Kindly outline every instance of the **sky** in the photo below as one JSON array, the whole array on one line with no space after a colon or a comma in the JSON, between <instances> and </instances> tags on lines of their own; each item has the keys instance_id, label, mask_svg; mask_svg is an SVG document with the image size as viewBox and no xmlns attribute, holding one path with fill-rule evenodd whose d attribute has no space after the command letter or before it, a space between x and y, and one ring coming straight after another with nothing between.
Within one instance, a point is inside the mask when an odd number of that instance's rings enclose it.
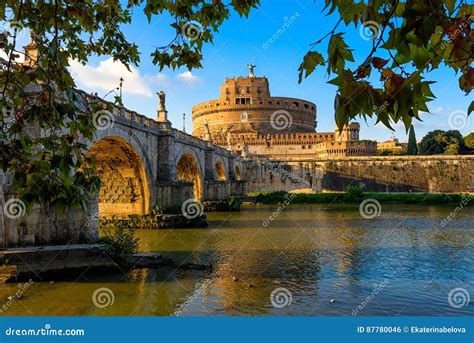
<instances>
[{"instance_id":1,"label":"sky","mask_svg":"<svg viewBox=\"0 0 474 343\"><path fill-rule=\"evenodd\" d=\"M247 63L256 64L255 72L257 76L264 76L269 78L271 95L300 98L313 102L317 105L318 132L334 131L334 114L333 103L337 87L325 83L329 80L325 67L319 68L308 78L298 85L298 68L311 43L317 40L330 31L339 18L335 15L327 16L322 12L323 0L262 0L260 8L252 10L248 18L241 18L234 12L215 35L213 44L203 48L203 68L190 71L184 68L175 70L165 69L160 72L158 67L153 65L150 54L157 47L167 45L174 36L174 30L168 26L174 19L166 15L154 17L150 24L138 8L133 15L133 24L122 26L127 38L139 45L141 56L140 67L133 67L130 74L123 65L106 56L92 57L86 67L72 60L70 70L79 88L104 95L118 86L120 77L124 77L123 90L123 102L126 107L152 118L156 117L158 102L156 92L163 90L166 94L166 104L170 120L175 128L183 129L183 112L186 116L185 126L188 133L192 130L191 109L195 104L219 97L219 90L226 77L244 76L248 74ZM474 119L465 115L472 96L465 96L458 86L458 75L450 69L443 67L425 76L436 83L431 87L437 99L429 103L430 113L422 113L423 122L416 121L414 125L418 141L428 132L437 129L458 129L465 135L474 130ZM402 123L394 124L395 132L372 120L366 121L362 118L357 118L361 125L361 138L383 141L394 136L405 142L408 138ZM352 25L347 28L343 24L340 31L346 32L344 36L353 51L356 62L362 63L373 45L364 32ZM319 46L319 51L326 52L327 40ZM375 86L382 86L381 81L375 80ZM113 100L113 94L109 94L106 99Z\"/></svg>"}]
</instances>

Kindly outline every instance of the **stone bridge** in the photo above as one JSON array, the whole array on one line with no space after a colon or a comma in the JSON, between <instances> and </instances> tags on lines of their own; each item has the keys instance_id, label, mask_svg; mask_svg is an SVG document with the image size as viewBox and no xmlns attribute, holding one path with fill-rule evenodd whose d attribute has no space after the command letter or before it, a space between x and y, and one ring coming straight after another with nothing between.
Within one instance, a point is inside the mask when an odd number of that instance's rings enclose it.
<instances>
[{"instance_id":1,"label":"stone bridge","mask_svg":"<svg viewBox=\"0 0 474 343\"><path fill-rule=\"evenodd\" d=\"M287 190L302 187L294 182L287 182L286 178L258 161L244 158L218 146L172 128L164 112L158 113L158 120L154 120L81 91L88 103L100 103L103 109L94 114L94 123L97 128L92 141L88 142L87 156L94 157L97 171L102 183L99 193L92 197L90 208L86 211L75 209L67 210L65 216L61 216L45 205L35 205L30 213L19 216L11 216L5 215L8 205L15 205L16 197L14 191L8 186L12 183L11 175L0 175L1 187L0 200L3 210L0 225L0 245L4 247L26 245L72 244L97 241L98 235L98 216L119 216L148 214L156 205L163 209L180 206L188 199L207 201L223 200L232 195L242 195L249 191L258 189Z\"/></svg>"},{"instance_id":2,"label":"stone bridge","mask_svg":"<svg viewBox=\"0 0 474 343\"><path fill-rule=\"evenodd\" d=\"M128 110L108 104L110 108L97 115L98 128L87 154L95 157L98 174L103 184L99 194L99 212L104 215L111 214L117 215L144 214L157 205L163 208L180 205L187 199L192 198L202 201L220 200L225 199L234 194L242 194L244 190L244 177L247 162L241 157L207 141L201 140L171 127L167 121L160 122ZM102 127L101 120L105 123Z\"/></svg>"}]
</instances>

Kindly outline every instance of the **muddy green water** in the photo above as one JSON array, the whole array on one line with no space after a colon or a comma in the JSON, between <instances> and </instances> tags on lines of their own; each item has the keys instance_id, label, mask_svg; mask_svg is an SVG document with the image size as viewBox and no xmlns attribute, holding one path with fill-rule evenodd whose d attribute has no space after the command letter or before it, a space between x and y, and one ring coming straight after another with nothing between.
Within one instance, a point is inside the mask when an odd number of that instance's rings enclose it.
<instances>
[{"instance_id":1,"label":"muddy green water","mask_svg":"<svg viewBox=\"0 0 474 343\"><path fill-rule=\"evenodd\" d=\"M181 262L210 263L214 266L214 272L174 270L167 268L137 270L127 273L87 273L76 279L67 279L53 283L36 282L31 285L0 285L0 301L3 306L3 315L352 315L472 315L474 310L474 207L466 208L444 227L440 223L456 206L383 205L381 215L373 219L362 219L357 205L293 205L283 210L266 227L262 224L277 209L278 205L255 206L248 205L239 213L209 213L209 228L147 231L138 231L142 251L161 252ZM94 292L107 287L109 298L105 296L94 303ZM21 299L7 298L15 295L22 286L24 291ZM457 288L465 290L450 295L450 291ZM271 293L279 292L273 303ZM473 299L467 303L466 295Z\"/></svg>"}]
</instances>

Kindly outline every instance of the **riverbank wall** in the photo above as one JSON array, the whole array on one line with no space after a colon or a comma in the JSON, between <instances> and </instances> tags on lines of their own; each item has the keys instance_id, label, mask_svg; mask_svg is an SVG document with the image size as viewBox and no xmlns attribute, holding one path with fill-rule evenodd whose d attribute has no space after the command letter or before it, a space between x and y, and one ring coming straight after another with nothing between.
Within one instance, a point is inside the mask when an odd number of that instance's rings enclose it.
<instances>
[{"instance_id":1,"label":"riverbank wall","mask_svg":"<svg viewBox=\"0 0 474 343\"><path fill-rule=\"evenodd\" d=\"M352 157L313 162L313 168L320 171L322 175L322 189L328 191L343 191L350 185L358 185L366 192L417 192L440 193L461 193L474 191L474 156L455 156L439 155L437 156L388 156Z\"/></svg>"}]
</instances>

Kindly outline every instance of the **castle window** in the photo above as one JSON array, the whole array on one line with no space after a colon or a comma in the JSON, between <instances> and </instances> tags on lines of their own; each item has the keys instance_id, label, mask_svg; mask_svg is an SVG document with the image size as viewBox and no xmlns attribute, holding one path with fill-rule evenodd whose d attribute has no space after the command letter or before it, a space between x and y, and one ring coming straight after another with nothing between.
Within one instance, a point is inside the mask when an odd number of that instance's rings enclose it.
<instances>
[{"instance_id":1,"label":"castle window","mask_svg":"<svg viewBox=\"0 0 474 343\"><path fill-rule=\"evenodd\" d=\"M242 104L242 105L246 104L250 105L252 102L251 103L251 98L235 98L235 103L238 104Z\"/></svg>"},{"instance_id":2,"label":"castle window","mask_svg":"<svg viewBox=\"0 0 474 343\"><path fill-rule=\"evenodd\" d=\"M313 110L315 110L315 107L313 106L310 108Z\"/></svg>"},{"instance_id":3,"label":"castle window","mask_svg":"<svg viewBox=\"0 0 474 343\"><path fill-rule=\"evenodd\" d=\"M304 145L302 145L302 149L306 149L306 146Z\"/></svg>"},{"instance_id":4,"label":"castle window","mask_svg":"<svg viewBox=\"0 0 474 343\"><path fill-rule=\"evenodd\" d=\"M229 88L226 88L226 94L230 94Z\"/></svg>"},{"instance_id":5,"label":"castle window","mask_svg":"<svg viewBox=\"0 0 474 343\"><path fill-rule=\"evenodd\" d=\"M248 85L246 89L247 93L250 93L250 88Z\"/></svg>"},{"instance_id":6,"label":"castle window","mask_svg":"<svg viewBox=\"0 0 474 343\"><path fill-rule=\"evenodd\" d=\"M309 108L308 104L304 104L304 108L307 109Z\"/></svg>"},{"instance_id":7,"label":"castle window","mask_svg":"<svg viewBox=\"0 0 474 343\"><path fill-rule=\"evenodd\" d=\"M257 93L261 93L261 87L258 86L257 89Z\"/></svg>"},{"instance_id":8,"label":"castle window","mask_svg":"<svg viewBox=\"0 0 474 343\"><path fill-rule=\"evenodd\" d=\"M272 101L267 102L270 104L272 104Z\"/></svg>"},{"instance_id":9,"label":"castle window","mask_svg":"<svg viewBox=\"0 0 474 343\"><path fill-rule=\"evenodd\" d=\"M293 102L294 106L299 107L299 103L297 102Z\"/></svg>"},{"instance_id":10,"label":"castle window","mask_svg":"<svg viewBox=\"0 0 474 343\"><path fill-rule=\"evenodd\" d=\"M277 104L279 105L280 103L278 100Z\"/></svg>"}]
</instances>

